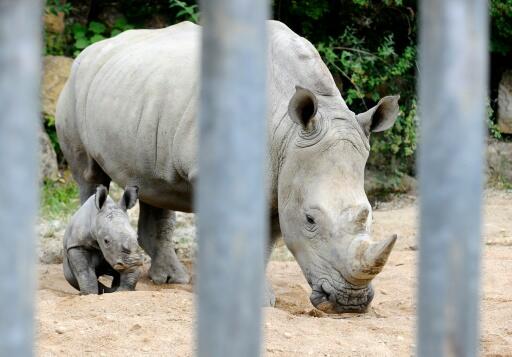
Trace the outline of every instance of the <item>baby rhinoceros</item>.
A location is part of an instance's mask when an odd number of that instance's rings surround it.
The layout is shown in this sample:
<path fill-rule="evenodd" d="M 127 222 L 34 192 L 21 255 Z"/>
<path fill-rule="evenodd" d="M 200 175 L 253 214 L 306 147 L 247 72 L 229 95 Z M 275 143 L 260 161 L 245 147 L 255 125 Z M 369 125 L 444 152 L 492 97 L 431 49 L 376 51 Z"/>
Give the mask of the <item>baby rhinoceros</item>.
<path fill-rule="evenodd" d="M 137 187 L 127 187 L 118 205 L 109 197 L 106 187 L 99 186 L 95 194 L 88 199 L 73 216 L 65 231 L 64 242 L 64 258 L 63 267 L 66 280 L 82 294 L 99 294 L 117 291 L 134 290 L 138 279 L 143 261 L 143 257 L 138 251 L 137 234 L 130 224 L 126 211 L 134 206 L 137 200 L 138 192 Z M 98 279 L 101 275 L 110 275 L 113 279 L 111 288 L 102 284 Z"/>

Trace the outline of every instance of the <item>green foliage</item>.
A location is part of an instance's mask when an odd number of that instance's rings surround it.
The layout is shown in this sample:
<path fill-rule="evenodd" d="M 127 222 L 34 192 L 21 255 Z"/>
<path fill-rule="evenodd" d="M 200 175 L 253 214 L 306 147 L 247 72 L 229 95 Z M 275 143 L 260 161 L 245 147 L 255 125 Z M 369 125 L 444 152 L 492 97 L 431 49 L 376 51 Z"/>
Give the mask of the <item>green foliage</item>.
<path fill-rule="evenodd" d="M 106 38 L 106 26 L 98 22 L 93 21 L 86 27 L 79 23 L 75 23 L 71 28 L 72 35 L 74 40 L 74 55 L 76 56 L 84 49 L 93 43 L 100 41 Z"/>
<path fill-rule="evenodd" d="M 46 0 L 46 11 L 47 11 L 55 15 L 59 13 L 63 13 L 65 15 L 69 15 L 72 9 L 72 5 L 69 3 L 62 3 L 61 0 Z"/>
<path fill-rule="evenodd" d="M 54 219 L 73 214 L 75 210 L 79 207 L 79 195 L 78 188 L 72 180 L 69 179 L 65 181 L 45 181 L 41 189 L 41 194 L 40 211 L 43 218 L 50 219 Z"/>
<path fill-rule="evenodd" d="M 66 49 L 67 43 L 65 34 L 53 33 L 45 30 L 44 35 L 44 55 L 64 55 Z M 72 6 L 68 3 L 62 3 L 61 0 L 46 0 L 45 12 L 56 16 L 60 13 L 67 15 L 71 12 Z"/>
<path fill-rule="evenodd" d="M 347 103 L 354 111 L 361 112 L 366 111 L 385 95 L 398 94 L 402 95 L 400 114 L 393 128 L 381 134 L 372 136 L 372 155 L 370 163 L 376 166 L 385 165 L 388 170 L 393 171 L 399 170 L 411 171 L 414 160 L 414 155 L 416 148 L 416 109 L 414 77 L 415 71 L 416 51 L 413 45 L 407 46 L 398 54 L 392 33 L 382 37 L 382 43 L 374 50 L 367 48 L 364 40 L 355 35 L 353 29 L 349 27 L 339 38 L 329 38 L 326 42 L 322 42 L 317 45 L 318 50 L 333 73 L 338 74 L 344 79 L 343 95 Z"/>
<path fill-rule="evenodd" d="M 71 30 L 74 41 L 74 50 L 73 54 L 76 56 L 85 48 L 92 44 L 116 35 L 124 31 L 135 28 L 132 24 L 128 24 L 125 18 L 120 18 L 115 23 L 112 29 L 108 29 L 106 25 L 100 22 L 95 21 L 91 21 L 88 26 L 84 26 L 78 23 L 73 24 Z"/>
<path fill-rule="evenodd" d="M 66 49 L 67 45 L 66 36 L 63 34 L 57 34 L 45 31 L 44 36 L 44 55 L 50 55 L 61 56 L 66 54 Z"/>
<path fill-rule="evenodd" d="M 510 53 L 512 49 L 512 0 L 491 0 L 490 4 L 491 26 L 491 30 L 492 34 L 491 39 L 491 50 L 502 55 L 505 55 Z"/>
<path fill-rule="evenodd" d="M 489 135 L 491 138 L 498 139 L 502 139 L 502 135 L 498 127 L 494 121 L 493 120 L 494 116 L 494 112 L 490 104 L 490 100 L 488 97 L 487 104 L 487 124 Z"/>
<path fill-rule="evenodd" d="M 176 19 L 190 21 L 195 23 L 199 23 L 199 9 L 198 5 L 194 4 L 190 5 L 184 1 L 176 0 L 169 0 L 169 8 L 175 8 L 179 11 L 176 14 Z"/>

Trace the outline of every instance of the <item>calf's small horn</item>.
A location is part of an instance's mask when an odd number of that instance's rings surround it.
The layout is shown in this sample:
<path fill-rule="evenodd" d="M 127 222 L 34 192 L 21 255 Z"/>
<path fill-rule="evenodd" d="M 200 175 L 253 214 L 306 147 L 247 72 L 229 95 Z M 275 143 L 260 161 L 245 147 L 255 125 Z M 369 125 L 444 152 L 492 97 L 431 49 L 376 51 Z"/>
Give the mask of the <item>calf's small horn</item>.
<path fill-rule="evenodd" d="M 355 259 L 351 271 L 352 278 L 357 281 L 368 281 L 374 278 L 379 273 L 380 273 L 388 258 L 392 250 L 397 239 L 397 235 L 395 234 L 389 238 L 378 242 L 360 242 L 359 246 L 356 250 Z"/>

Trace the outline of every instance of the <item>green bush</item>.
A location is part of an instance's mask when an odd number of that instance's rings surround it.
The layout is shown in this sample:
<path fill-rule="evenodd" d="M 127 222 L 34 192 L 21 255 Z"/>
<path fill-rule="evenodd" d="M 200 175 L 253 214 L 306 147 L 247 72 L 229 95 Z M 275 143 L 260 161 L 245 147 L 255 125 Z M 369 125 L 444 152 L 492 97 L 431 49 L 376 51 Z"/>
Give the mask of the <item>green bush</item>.
<path fill-rule="evenodd" d="M 100 22 L 95 21 L 91 21 L 88 26 L 84 26 L 78 23 L 73 24 L 71 28 L 74 41 L 74 55 L 76 56 L 84 49 L 90 45 L 105 39 L 109 37 L 113 37 L 122 32 L 134 28 L 134 25 L 128 24 L 125 18 L 120 18 L 115 23 L 112 29 L 108 29 L 106 25 Z"/>
<path fill-rule="evenodd" d="M 195 23 L 199 23 L 199 9 L 197 4 L 188 4 L 184 1 L 176 0 L 169 0 L 169 6 L 171 9 L 175 8 L 179 11 L 176 14 L 176 19 L 190 21 Z"/>
<path fill-rule="evenodd" d="M 79 208 L 79 194 L 77 185 L 71 180 L 69 179 L 65 181 L 45 181 L 41 189 L 40 210 L 41 215 L 46 218 L 55 219 L 62 217 L 66 217 L 74 213 Z"/>
<path fill-rule="evenodd" d="M 69 3 L 64 3 L 60 0 L 47 0 L 46 3 L 46 11 L 47 11 L 55 15 L 59 13 L 63 13 L 64 15 L 68 15 L 70 14 L 72 9 L 72 5 Z"/>
<path fill-rule="evenodd" d="M 490 4 L 491 26 L 491 50 L 502 55 L 510 54 L 512 47 L 512 0 L 491 0 Z"/>

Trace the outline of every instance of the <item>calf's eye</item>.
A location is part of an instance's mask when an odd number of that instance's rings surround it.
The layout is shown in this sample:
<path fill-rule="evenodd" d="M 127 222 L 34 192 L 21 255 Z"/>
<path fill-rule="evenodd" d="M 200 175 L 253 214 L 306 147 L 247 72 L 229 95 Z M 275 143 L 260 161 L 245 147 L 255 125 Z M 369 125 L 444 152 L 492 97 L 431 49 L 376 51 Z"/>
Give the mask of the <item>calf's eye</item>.
<path fill-rule="evenodd" d="M 105 244 L 109 244 L 110 242 L 110 240 L 106 238 L 105 237 L 104 242 Z"/>

